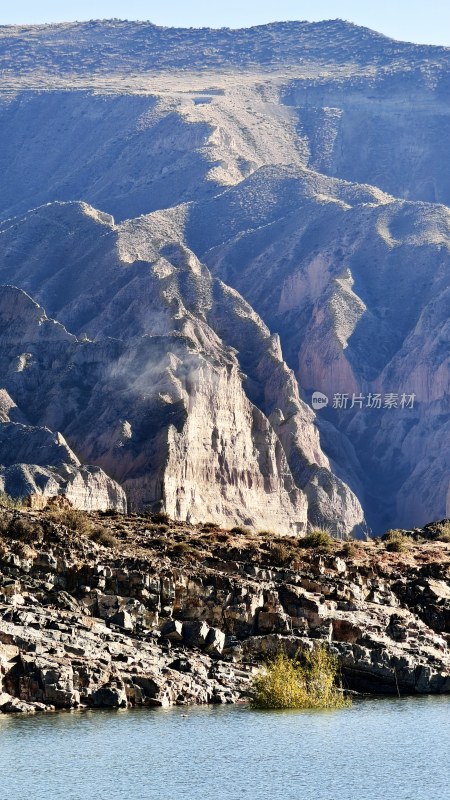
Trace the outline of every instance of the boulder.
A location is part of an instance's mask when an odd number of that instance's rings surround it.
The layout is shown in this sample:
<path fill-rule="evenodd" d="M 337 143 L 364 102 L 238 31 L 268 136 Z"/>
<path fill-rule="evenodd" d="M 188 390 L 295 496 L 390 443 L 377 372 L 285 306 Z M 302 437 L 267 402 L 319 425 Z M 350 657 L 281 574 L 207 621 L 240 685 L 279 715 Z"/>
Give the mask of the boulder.
<path fill-rule="evenodd" d="M 208 638 L 211 629 L 205 621 L 187 621 L 183 623 L 182 629 L 183 641 L 188 647 L 197 647 L 201 649 L 205 648 Z"/>
<path fill-rule="evenodd" d="M 162 626 L 161 631 L 161 636 L 172 641 L 179 642 L 183 641 L 183 623 L 177 620 L 170 620 Z"/>
<path fill-rule="evenodd" d="M 292 632 L 292 619 L 285 613 L 283 611 L 273 612 L 260 611 L 257 618 L 257 623 L 258 633 L 262 635 L 272 633 L 279 633 L 286 634 Z"/>
<path fill-rule="evenodd" d="M 342 642 L 356 642 L 363 636 L 363 629 L 350 620 L 348 619 L 333 618 L 332 623 L 332 640 Z"/>
<path fill-rule="evenodd" d="M 91 706 L 95 708 L 125 708 L 127 705 L 127 696 L 124 688 L 122 687 L 111 685 L 106 685 L 99 688 L 91 694 L 89 701 Z"/>
<path fill-rule="evenodd" d="M 122 609 L 115 614 L 109 618 L 109 622 L 121 628 L 125 631 L 130 632 L 134 630 L 134 625 L 133 620 L 130 614 L 126 610 Z"/>
<path fill-rule="evenodd" d="M 206 639 L 205 646 L 205 651 L 211 656 L 219 658 L 222 654 L 224 649 L 225 643 L 225 634 L 219 628 L 211 627 L 208 632 Z"/>

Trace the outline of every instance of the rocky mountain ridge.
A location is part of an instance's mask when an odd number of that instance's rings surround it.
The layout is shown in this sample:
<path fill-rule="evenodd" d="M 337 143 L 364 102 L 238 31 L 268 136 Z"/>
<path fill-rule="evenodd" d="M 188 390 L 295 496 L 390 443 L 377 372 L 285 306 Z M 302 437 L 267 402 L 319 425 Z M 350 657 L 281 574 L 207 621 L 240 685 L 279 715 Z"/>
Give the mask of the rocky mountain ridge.
<path fill-rule="evenodd" d="M 337 464 L 338 473 L 362 498 L 359 480 L 365 474 L 366 492 L 362 502 L 373 528 L 378 531 L 393 523 L 405 527 L 448 512 L 449 449 L 441 444 L 450 442 L 449 391 L 450 332 L 448 327 L 450 210 L 443 206 L 398 200 L 371 189 L 289 168 L 263 169 L 202 206 L 201 215 L 193 205 L 185 230 L 188 243 L 204 259 L 214 274 L 235 287 L 250 302 L 272 330 L 279 332 L 287 363 L 294 370 L 307 398 L 316 390 L 329 397 L 329 407 L 319 413 L 324 449 Z M 368 399 L 379 395 L 381 406 L 392 393 L 394 407 L 367 408 Z M 413 407 L 401 408 L 401 396 L 413 397 Z M 342 437 L 337 448 L 331 423 L 338 428 Z M 344 437 L 352 444 L 353 454 L 341 444 Z M 386 483 L 395 506 L 389 508 Z M 208 222 L 215 217 L 221 222 L 213 228 Z M 331 407 L 343 397 L 344 407 Z"/>
<path fill-rule="evenodd" d="M 180 28 L 162 27 L 146 22 L 113 19 L 74 23 L 0 27 L 0 55 L 6 74 L 43 68 L 46 72 L 69 73 L 110 72 L 159 71 L 171 69 L 247 69 L 258 66 L 268 69 L 319 62 L 325 64 L 350 64 L 354 67 L 384 66 L 400 64 L 406 58 L 419 65 L 432 59 L 440 59 L 448 65 L 450 58 L 449 48 L 418 45 L 396 41 L 373 31 L 338 19 L 320 22 L 280 22 L 243 29 Z"/>

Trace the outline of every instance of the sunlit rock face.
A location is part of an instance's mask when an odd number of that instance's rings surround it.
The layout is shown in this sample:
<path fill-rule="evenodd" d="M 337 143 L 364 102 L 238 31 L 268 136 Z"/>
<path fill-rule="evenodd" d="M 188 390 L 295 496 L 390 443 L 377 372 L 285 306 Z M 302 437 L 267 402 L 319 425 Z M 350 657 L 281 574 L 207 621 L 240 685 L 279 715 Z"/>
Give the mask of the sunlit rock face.
<path fill-rule="evenodd" d="M 76 508 L 83 510 L 114 510 L 124 513 L 127 509 L 127 500 L 124 490 L 100 468 L 82 465 L 69 447 L 61 434 L 52 432 L 48 428 L 13 422 L 3 419 L 0 425 L 0 491 L 10 497 L 18 498 L 42 508 L 51 498 L 62 497 Z"/>
<path fill-rule="evenodd" d="M 41 308 L 25 324 L 11 293 L 3 304 L 2 357 L 8 358 L 4 387 L 13 406 L 0 402 L 0 416 L 61 433 L 80 461 L 100 467 L 126 490 L 130 504 L 165 508 L 180 518 L 212 518 L 289 531 L 304 530 L 306 521 L 342 532 L 362 523 L 361 502 L 372 530 L 419 525 L 448 514 L 450 433 L 449 410 L 449 172 L 449 50 L 397 42 L 345 22 L 275 24 L 243 31 L 162 29 L 150 24 L 114 20 L 56 26 L 0 28 L 0 52 L 4 65 L 0 106 L 0 282 L 22 288 Z M 330 401 L 314 415 L 310 401 L 316 390 Z M 398 394 L 397 405 L 383 407 L 389 396 Z M 380 394 L 382 408 L 369 404 Z M 47 313 L 47 325 L 35 317 Z"/>
<path fill-rule="evenodd" d="M 338 465 L 338 471 L 363 500 L 363 505 L 375 529 L 394 525 L 413 526 L 445 512 L 449 481 L 449 335 L 450 211 L 444 206 L 402 201 L 373 192 L 372 199 L 353 193 L 350 185 L 330 179 L 328 195 L 323 184 L 315 197 L 298 189 L 310 181 L 310 176 L 277 173 L 253 177 L 223 194 L 214 205 L 214 212 L 235 227 L 234 208 L 254 193 L 256 180 L 270 184 L 271 206 L 268 201 L 261 217 L 222 243 L 206 249 L 203 254 L 213 273 L 233 284 L 249 300 L 271 329 L 279 331 L 287 363 L 293 368 L 308 398 L 316 390 L 328 396 L 330 404 L 319 413 L 324 450 Z M 197 228 L 193 209 L 188 235 L 194 248 Z M 285 214 L 287 192 L 291 193 L 292 209 Z M 381 394 L 381 409 L 370 402 Z M 245 258 L 246 270 L 240 269 Z"/>
<path fill-rule="evenodd" d="M 111 218 L 82 203 L 46 205 L 1 227 L 4 245 L 0 268 L 3 280 L 14 280 L 21 288 L 3 285 L 0 297 L 0 359 L 5 390 L 3 398 L 4 413 L 19 414 L 31 425 L 61 432 L 74 451 L 76 463 L 96 465 L 124 489 L 131 509 L 166 510 L 173 518 L 195 521 L 210 519 L 229 525 L 239 524 L 297 534 L 306 533 L 308 523 L 334 525 L 341 534 L 356 529 L 363 519 L 360 503 L 344 483 L 333 474 L 321 447 L 313 413 L 300 399 L 295 378 L 282 359 L 280 344 L 248 304 L 233 290 L 214 278 L 180 239 L 178 219 L 167 211 L 116 225 Z M 9 266 L 9 255 L 21 247 L 21 267 Z M 47 317 L 44 306 L 61 321 Z"/>

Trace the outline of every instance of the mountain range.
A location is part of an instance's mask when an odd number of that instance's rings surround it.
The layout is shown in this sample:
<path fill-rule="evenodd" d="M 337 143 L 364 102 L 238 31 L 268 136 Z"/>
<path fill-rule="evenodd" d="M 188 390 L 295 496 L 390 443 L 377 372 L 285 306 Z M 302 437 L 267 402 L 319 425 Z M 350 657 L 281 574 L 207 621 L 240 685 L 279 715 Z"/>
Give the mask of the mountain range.
<path fill-rule="evenodd" d="M 0 465 L 0 485 L 13 496 L 65 494 L 78 507 L 160 510 L 192 522 L 203 520 L 299 533 L 318 525 L 344 535 L 367 529 L 408 528 L 450 515 L 449 299 L 450 295 L 450 124 L 450 49 L 400 43 L 345 22 L 281 23 L 243 30 L 171 29 L 144 23 L 113 20 L 57 25 L 0 28 Z M 327 399 L 315 407 L 317 393 Z"/>

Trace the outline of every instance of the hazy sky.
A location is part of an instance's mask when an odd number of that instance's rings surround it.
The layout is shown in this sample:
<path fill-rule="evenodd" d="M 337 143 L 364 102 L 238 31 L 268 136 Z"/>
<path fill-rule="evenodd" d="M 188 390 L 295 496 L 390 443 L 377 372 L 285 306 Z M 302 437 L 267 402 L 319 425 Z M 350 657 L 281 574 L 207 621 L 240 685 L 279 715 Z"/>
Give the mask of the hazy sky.
<path fill-rule="evenodd" d="M 341 18 L 369 27 L 399 39 L 427 43 L 450 45 L 450 0 L 222 0 L 118 0 L 14 0 L 14 2 L 2 2 L 0 9 L 0 24 L 23 23 L 34 23 L 109 18 L 149 20 L 159 25 L 178 26 L 188 26 L 235 27 L 255 25 L 278 20 L 314 20 Z"/>

